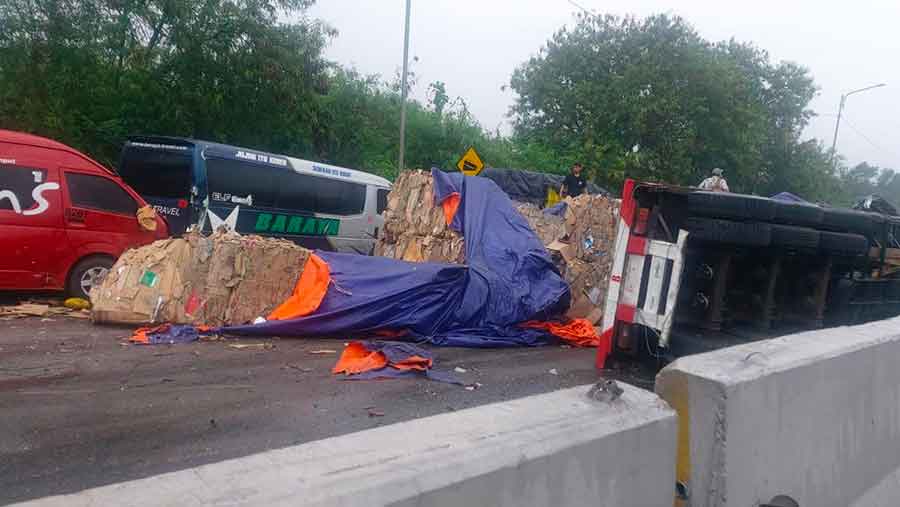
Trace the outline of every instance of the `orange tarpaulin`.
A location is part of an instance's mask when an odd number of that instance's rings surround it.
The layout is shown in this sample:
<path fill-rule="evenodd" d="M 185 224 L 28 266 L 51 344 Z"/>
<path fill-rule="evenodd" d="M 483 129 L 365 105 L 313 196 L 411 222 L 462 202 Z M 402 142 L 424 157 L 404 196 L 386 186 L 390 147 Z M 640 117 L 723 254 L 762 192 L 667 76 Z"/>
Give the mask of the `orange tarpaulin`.
<path fill-rule="evenodd" d="M 444 199 L 441 203 L 445 218 L 446 224 L 449 226 L 456 214 L 459 206 L 461 198 L 459 192 L 453 192 Z"/>
<path fill-rule="evenodd" d="M 345 373 L 349 375 L 385 368 L 389 365 L 399 370 L 414 370 L 425 371 L 433 365 L 431 359 L 413 355 L 396 362 L 390 362 L 383 352 L 367 348 L 364 343 L 356 341 L 349 344 L 344 350 L 332 370 L 332 374 Z"/>
<path fill-rule="evenodd" d="M 296 284 L 292 294 L 287 300 L 270 313 L 267 320 L 285 320 L 307 315 L 318 309 L 328 289 L 331 280 L 329 266 L 325 261 L 315 254 L 311 254 L 304 267 L 301 275 Z"/>
<path fill-rule="evenodd" d="M 563 340 L 569 344 L 580 347 L 598 347 L 597 360 L 598 367 L 602 368 L 606 357 L 611 351 L 611 341 L 610 336 L 602 336 L 598 335 L 594 326 L 588 319 L 573 319 L 566 324 L 552 322 L 530 321 L 521 325 L 530 328 L 544 329 Z"/>

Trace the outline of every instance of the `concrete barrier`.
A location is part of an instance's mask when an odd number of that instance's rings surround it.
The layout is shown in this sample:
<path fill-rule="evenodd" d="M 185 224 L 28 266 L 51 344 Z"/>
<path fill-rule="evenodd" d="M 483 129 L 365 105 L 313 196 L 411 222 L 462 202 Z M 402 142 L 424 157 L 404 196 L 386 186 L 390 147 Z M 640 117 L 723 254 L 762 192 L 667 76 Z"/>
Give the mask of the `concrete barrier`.
<path fill-rule="evenodd" d="M 676 428 L 675 413 L 653 393 L 622 384 L 624 395 L 609 403 L 588 399 L 586 386 L 439 415 L 148 478 L 97 488 L 74 494 L 31 501 L 29 505 L 78 507 L 100 505 L 141 506 L 223 505 L 424 506 L 578 506 L 642 507 L 671 505 L 673 496 Z"/>
<path fill-rule="evenodd" d="M 679 435 L 677 476 L 685 485 L 690 499 L 679 504 L 693 507 L 756 506 L 767 503 L 776 495 L 786 495 L 803 507 L 868 507 L 900 504 L 900 318 L 862 325 L 813 331 L 682 358 L 669 365 L 657 376 L 656 391 L 679 412 Z"/>

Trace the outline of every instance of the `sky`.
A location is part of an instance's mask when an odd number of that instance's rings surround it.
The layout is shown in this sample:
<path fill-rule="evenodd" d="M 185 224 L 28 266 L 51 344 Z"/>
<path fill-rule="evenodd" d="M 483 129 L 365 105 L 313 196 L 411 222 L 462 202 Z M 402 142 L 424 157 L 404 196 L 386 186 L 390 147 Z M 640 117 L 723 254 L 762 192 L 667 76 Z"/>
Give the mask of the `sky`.
<path fill-rule="evenodd" d="M 805 138 L 818 138 L 831 146 L 840 94 L 881 82 L 887 86 L 848 97 L 836 148 L 852 165 L 863 161 L 900 170 L 900 0 L 815 1 L 805 0 L 604 0 L 411 0 L 410 61 L 418 79 L 412 97 L 425 102 L 428 83 L 443 80 L 452 99 L 461 95 L 482 127 L 507 133 L 511 131 L 507 113 L 516 96 L 511 89 L 503 90 L 515 68 L 537 52 L 558 28 L 575 23 L 574 14 L 582 8 L 601 14 L 645 16 L 658 13 L 677 14 L 691 23 L 704 38 L 713 41 L 734 39 L 752 42 L 769 52 L 773 61 L 790 60 L 809 68 L 820 90 L 810 107 L 817 114 L 804 133 Z M 326 51 L 326 58 L 353 67 L 365 74 L 379 74 L 390 80 L 401 69 L 405 0 L 320 0 L 307 13 L 339 30 Z"/>

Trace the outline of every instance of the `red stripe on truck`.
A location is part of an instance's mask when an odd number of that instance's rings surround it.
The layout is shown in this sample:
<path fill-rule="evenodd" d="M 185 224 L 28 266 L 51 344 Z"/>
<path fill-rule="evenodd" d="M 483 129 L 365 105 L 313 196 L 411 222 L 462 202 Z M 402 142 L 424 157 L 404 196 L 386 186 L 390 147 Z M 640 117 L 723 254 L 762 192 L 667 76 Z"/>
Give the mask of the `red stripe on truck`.
<path fill-rule="evenodd" d="M 627 244 L 626 251 L 628 254 L 645 255 L 647 250 L 647 242 L 646 238 L 632 235 L 630 236 Z"/>

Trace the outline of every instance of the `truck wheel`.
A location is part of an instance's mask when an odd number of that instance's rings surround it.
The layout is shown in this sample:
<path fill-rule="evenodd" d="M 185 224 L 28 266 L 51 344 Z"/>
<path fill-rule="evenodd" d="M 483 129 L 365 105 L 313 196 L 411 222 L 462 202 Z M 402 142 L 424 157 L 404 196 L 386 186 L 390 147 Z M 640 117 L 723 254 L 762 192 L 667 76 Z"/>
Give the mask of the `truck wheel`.
<path fill-rule="evenodd" d="M 769 246 L 771 233 L 771 226 L 768 224 L 752 222 L 736 222 L 725 220 L 707 218 L 689 217 L 682 226 L 690 232 L 689 239 L 692 240 L 750 246 Z"/>
<path fill-rule="evenodd" d="M 67 294 L 71 297 L 77 297 L 90 300 L 89 295 L 91 288 L 99 283 L 113 265 L 113 259 L 103 256 L 92 256 L 84 259 L 77 263 L 70 273 L 66 284 Z"/>
<path fill-rule="evenodd" d="M 866 237 L 856 234 L 849 234 L 821 231 L 819 233 L 819 248 L 822 252 L 840 255 L 847 255 L 852 256 L 868 254 L 869 243 Z"/>
<path fill-rule="evenodd" d="M 819 240 L 820 236 L 818 231 L 809 228 L 783 225 L 773 225 L 771 227 L 771 245 L 792 248 L 803 248 L 816 249 L 819 244 Z"/>
<path fill-rule="evenodd" d="M 775 202 L 770 199 L 755 196 L 715 192 L 696 191 L 688 194 L 688 204 L 689 212 L 694 215 L 747 219 L 762 221 L 771 221 L 775 215 Z"/>
<path fill-rule="evenodd" d="M 884 221 L 884 217 L 877 214 L 854 210 L 839 208 L 829 208 L 824 210 L 824 214 L 822 224 L 823 228 L 835 231 L 862 235 L 867 237 L 871 237 L 877 234 L 881 225 Z"/>
<path fill-rule="evenodd" d="M 802 226 L 810 226 L 815 227 L 821 224 L 824 216 L 824 209 L 815 205 L 809 204 L 775 201 L 775 214 L 774 221 L 779 223 Z"/>

